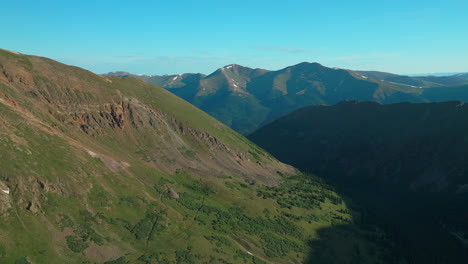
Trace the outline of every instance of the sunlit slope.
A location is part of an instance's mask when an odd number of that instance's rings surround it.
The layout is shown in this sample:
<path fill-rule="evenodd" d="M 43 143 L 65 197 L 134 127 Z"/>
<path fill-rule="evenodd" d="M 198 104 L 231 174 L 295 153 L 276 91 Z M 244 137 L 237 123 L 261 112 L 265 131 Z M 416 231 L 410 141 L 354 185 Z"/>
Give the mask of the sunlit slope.
<path fill-rule="evenodd" d="M 0 219 L 0 262 L 5 263 L 111 263 L 301 263 L 309 260 L 333 258 L 335 249 L 343 253 L 336 260 L 345 261 L 357 258 L 377 261 L 389 253 L 377 246 L 383 238 L 381 233 L 358 228 L 359 214 L 349 210 L 347 204 L 328 186 L 315 177 L 298 174 L 293 168 L 278 161 L 249 141 L 208 115 L 163 89 L 132 78 L 104 77 L 44 58 L 0 51 Z M 362 253 L 356 254 L 356 247 L 362 249 Z M 349 241 L 342 245 L 334 241 Z"/>

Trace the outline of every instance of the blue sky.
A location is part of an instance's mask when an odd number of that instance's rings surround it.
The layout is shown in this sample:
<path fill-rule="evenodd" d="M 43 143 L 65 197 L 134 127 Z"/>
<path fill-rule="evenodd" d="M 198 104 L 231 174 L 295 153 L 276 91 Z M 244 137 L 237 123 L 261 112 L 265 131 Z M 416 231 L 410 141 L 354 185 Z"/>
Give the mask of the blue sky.
<path fill-rule="evenodd" d="M 468 72 L 468 0 L 437 0 L 343 1 L 285 0 L 281 1 L 247 0 L 226 1 L 222 0 L 122 1 L 87 0 L 73 1 L 64 0 L 36 1 L 16 0 L 3 2 L 0 8 L 2 19 L 1 48 L 46 57 L 101 73 L 119 70 L 145 74 L 170 74 L 186 72 L 209 73 L 222 66 L 233 63 L 274 70 L 305 61 L 318 62 L 326 66 L 366 70 L 377 70 L 398 73 Z"/>

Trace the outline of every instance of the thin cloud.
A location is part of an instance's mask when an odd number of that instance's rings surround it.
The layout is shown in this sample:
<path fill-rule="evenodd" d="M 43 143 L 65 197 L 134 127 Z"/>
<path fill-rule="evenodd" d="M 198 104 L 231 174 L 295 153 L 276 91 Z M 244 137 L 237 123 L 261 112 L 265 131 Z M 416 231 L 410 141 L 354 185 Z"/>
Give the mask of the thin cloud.
<path fill-rule="evenodd" d="M 289 53 L 296 53 L 294 54 L 301 53 L 307 53 L 314 52 L 314 50 L 308 49 L 304 49 L 296 47 L 288 46 L 253 46 L 252 49 L 267 51 L 271 51 Z"/>
<path fill-rule="evenodd" d="M 394 52 L 392 53 L 374 53 L 362 54 L 358 54 L 343 56 L 331 58 L 328 60 L 335 61 L 350 61 L 359 60 L 376 59 L 393 58 L 401 56 L 401 54 L 399 53 Z"/>
<path fill-rule="evenodd" d="M 323 62 L 329 65 L 333 65 L 336 67 L 357 70 L 369 70 L 369 69 L 381 71 L 392 72 L 396 72 L 393 70 L 389 70 L 387 67 L 390 65 L 400 64 L 398 62 L 406 54 L 399 52 L 369 52 L 371 53 L 353 54 L 328 58 L 323 60 Z"/>

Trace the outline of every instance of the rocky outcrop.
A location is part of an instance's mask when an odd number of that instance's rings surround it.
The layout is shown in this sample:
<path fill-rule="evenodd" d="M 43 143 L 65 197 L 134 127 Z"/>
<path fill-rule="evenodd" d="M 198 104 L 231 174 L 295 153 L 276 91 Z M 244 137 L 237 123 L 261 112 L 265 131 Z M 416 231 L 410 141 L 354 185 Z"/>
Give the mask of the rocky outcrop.
<path fill-rule="evenodd" d="M 0 214 L 6 211 L 11 207 L 10 190 L 8 186 L 1 181 L 0 182 Z"/>
<path fill-rule="evenodd" d="M 174 199 L 178 199 L 179 198 L 179 194 L 174 190 L 171 188 L 167 191 L 168 196 Z"/>
<path fill-rule="evenodd" d="M 120 128 L 124 128 L 125 123 L 123 107 L 123 102 L 119 103 L 121 104 L 114 104 L 110 105 L 110 114 L 112 117 L 116 125 Z"/>

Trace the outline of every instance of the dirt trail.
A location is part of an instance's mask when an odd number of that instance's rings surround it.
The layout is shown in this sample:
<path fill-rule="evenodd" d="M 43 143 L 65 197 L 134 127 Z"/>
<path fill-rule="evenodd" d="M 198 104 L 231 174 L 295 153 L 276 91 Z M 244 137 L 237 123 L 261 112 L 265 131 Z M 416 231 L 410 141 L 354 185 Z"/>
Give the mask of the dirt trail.
<path fill-rule="evenodd" d="M 17 212 L 16 208 L 14 208 L 15 213 L 22 225 L 25 229 L 26 231 L 30 232 L 28 228 L 26 226 Z"/>

